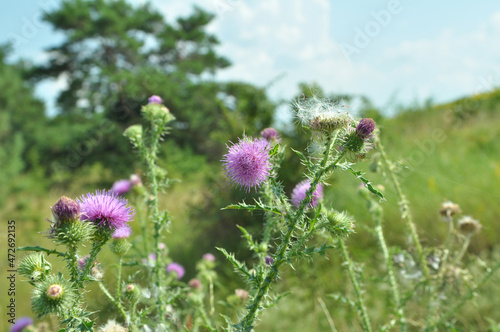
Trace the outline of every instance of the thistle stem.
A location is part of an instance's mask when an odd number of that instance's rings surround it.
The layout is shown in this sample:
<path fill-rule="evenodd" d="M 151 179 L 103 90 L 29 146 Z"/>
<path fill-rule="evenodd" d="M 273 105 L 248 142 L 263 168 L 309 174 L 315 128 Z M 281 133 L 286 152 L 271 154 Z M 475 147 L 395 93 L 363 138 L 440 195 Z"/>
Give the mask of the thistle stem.
<path fill-rule="evenodd" d="M 348 273 L 356 295 L 356 302 L 363 324 L 363 330 L 367 332 L 371 332 L 372 331 L 370 322 L 364 302 L 362 294 L 360 285 L 357 279 L 352 262 L 350 259 L 348 252 L 343 239 L 339 238 L 338 241 L 340 249 L 341 249 L 342 255 L 346 264 Z"/>
<path fill-rule="evenodd" d="M 409 203 L 402 191 L 399 181 L 394 171 L 394 166 L 388 159 L 383 146 L 380 141 L 380 138 L 377 138 L 377 147 L 381 154 L 381 157 L 385 164 L 388 172 L 396 190 L 397 194 L 399 198 L 399 204 L 401 212 L 401 216 L 403 220 L 405 220 L 410 231 L 411 237 L 414 243 L 417 253 L 421 268 L 426 279 L 429 280 L 430 278 L 430 274 L 428 269 L 426 260 L 424 254 L 415 225 L 413 220 Z"/>
<path fill-rule="evenodd" d="M 313 199 L 313 194 L 318 184 L 322 178 L 327 168 L 336 165 L 343 157 L 345 153 L 341 153 L 338 157 L 332 164 L 327 166 L 334 139 L 329 135 L 326 140 L 324 155 L 317 171 L 315 172 L 314 177 L 304 199 L 301 203 L 295 214 L 287 218 L 288 227 L 286 233 L 283 235 L 281 243 L 277 250 L 274 261 L 265 276 L 262 283 L 258 287 L 256 294 L 251 300 L 247 308 L 247 313 L 236 326 L 236 331 L 251 331 L 255 320 L 261 307 L 261 302 L 268 292 L 271 284 L 278 276 L 279 268 L 283 263 L 287 261 L 287 250 L 292 242 L 292 237 L 297 225 L 303 222 L 306 208 Z M 287 210 L 286 217 L 291 215 Z"/>

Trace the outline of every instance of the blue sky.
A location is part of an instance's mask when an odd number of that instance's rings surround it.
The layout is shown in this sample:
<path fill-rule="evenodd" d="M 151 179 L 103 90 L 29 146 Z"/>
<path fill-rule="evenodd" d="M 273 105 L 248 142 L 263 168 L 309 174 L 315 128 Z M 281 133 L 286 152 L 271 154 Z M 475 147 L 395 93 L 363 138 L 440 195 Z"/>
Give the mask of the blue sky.
<path fill-rule="evenodd" d="M 234 0 L 152 0 L 153 4 L 171 21 L 177 16 L 189 14 L 193 5 L 196 4 L 216 14 L 217 17 L 208 29 L 222 41 L 218 51 L 233 61 L 233 66 L 219 73 L 218 80 L 242 80 L 263 86 L 280 77 L 268 90 L 273 99 L 289 99 L 296 93 L 298 82 L 318 82 L 327 92 L 365 94 L 378 106 L 384 108 L 397 103 L 406 104 L 431 98 L 437 102 L 446 102 L 460 97 L 490 90 L 500 85 L 500 2 L 491 0 L 475 1 L 455 1 L 399 0 L 377 1 L 278 0 L 256 1 Z M 22 57 L 37 62 L 45 60 L 44 49 L 61 41 L 62 37 L 39 20 L 43 11 L 57 6 L 60 0 L 19 0 L 0 5 L 0 42 L 13 39 L 16 43 L 12 60 Z M 47 101 L 49 109 L 54 109 L 54 101 L 58 88 L 64 86 L 64 77 L 56 81 L 43 83 L 36 92 Z M 145 0 L 131 0 L 132 3 L 141 3 Z"/>

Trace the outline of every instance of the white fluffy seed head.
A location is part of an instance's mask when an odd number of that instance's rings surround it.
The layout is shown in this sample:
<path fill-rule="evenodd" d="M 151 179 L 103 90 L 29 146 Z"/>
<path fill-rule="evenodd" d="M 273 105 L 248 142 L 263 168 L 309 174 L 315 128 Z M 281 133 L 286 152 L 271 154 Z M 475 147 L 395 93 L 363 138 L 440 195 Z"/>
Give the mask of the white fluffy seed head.
<path fill-rule="evenodd" d="M 355 120 L 353 118 L 346 109 L 347 108 L 341 106 L 337 103 L 326 100 L 321 100 L 315 97 L 309 99 L 299 100 L 295 102 L 294 107 L 296 110 L 296 117 L 302 126 L 310 128 L 317 131 L 326 131 L 330 132 L 347 127 L 351 123 Z"/>

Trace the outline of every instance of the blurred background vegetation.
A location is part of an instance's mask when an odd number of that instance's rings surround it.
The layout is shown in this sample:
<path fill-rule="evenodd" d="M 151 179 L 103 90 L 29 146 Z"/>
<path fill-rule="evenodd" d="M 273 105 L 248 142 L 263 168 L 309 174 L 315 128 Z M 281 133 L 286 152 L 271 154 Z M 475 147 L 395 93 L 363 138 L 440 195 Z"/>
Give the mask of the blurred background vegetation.
<path fill-rule="evenodd" d="M 292 102 L 271 100 L 265 88 L 242 82 L 222 82 L 213 80 L 214 73 L 232 64 L 216 53 L 217 37 L 205 31 L 213 16 L 199 8 L 172 24 L 167 23 L 161 14 L 148 5 L 132 6 L 124 1 L 63 1 L 60 8 L 45 15 L 44 20 L 65 34 L 65 40 L 47 50 L 48 62 L 36 66 L 26 61 L 11 63 L 6 60 L 11 51 L 6 43 L 0 50 L 0 218 L 5 221 L 15 219 L 17 227 L 17 245 L 49 245 L 42 233 L 47 230 L 51 207 L 62 194 L 74 198 L 90 191 L 110 188 L 113 182 L 135 173 L 141 175 L 143 166 L 122 133 L 127 126 L 140 121 L 140 109 L 151 95 L 159 95 L 176 118 L 174 128 L 162 146 L 161 163 L 177 181 L 162 197 L 161 205 L 171 211 L 174 219 L 171 231 L 164 239 L 174 260 L 182 263 L 192 275 L 195 263 L 205 252 L 213 252 L 218 258 L 220 295 L 224 296 L 244 285 L 214 248 L 223 247 L 243 258 L 247 256 L 236 224 L 258 231 L 263 219 L 261 215 L 219 210 L 224 206 L 252 196 L 233 189 L 223 175 L 220 162 L 228 141 L 236 141 L 243 133 L 256 137 L 263 128 L 274 126 L 282 134 L 282 143 L 299 150 L 308 147 L 310 135 L 291 121 L 283 121 L 276 116 L 278 107 Z M 311 97 L 312 90 L 318 98 L 339 99 L 359 106 L 357 113 L 376 120 L 390 158 L 400 162 L 403 189 L 408 195 L 421 239 L 426 246 L 440 245 L 448 229 L 438 216 L 439 205 L 446 199 L 461 204 L 463 212 L 481 221 L 484 231 L 473 239 L 469 257 L 498 257 L 500 160 L 500 130 L 500 90 L 468 97 L 443 105 L 401 105 L 396 115 L 387 117 L 364 96 L 328 94 L 311 81 L 298 86 L 296 98 Z M 325 331 L 329 326 L 319 302 L 324 301 L 340 331 L 359 330 L 355 310 L 328 295 L 336 293 L 350 294 L 350 287 L 336 252 L 332 251 L 327 258 L 295 265 L 296 271 L 284 271 L 278 291 L 292 288 L 292 294 L 264 315 L 257 331 Z M 339 173 L 332 176 L 324 203 L 353 214 L 357 219 L 356 232 L 348 241 L 354 260 L 365 263 L 366 290 L 374 322 L 383 323 L 390 306 L 384 291 L 370 286 L 382 278 L 376 240 L 370 231 L 372 222 L 367 208 L 357 196 L 357 183 L 352 177 Z M 394 189 L 377 170 L 377 150 L 358 166 L 373 182 L 385 185 L 385 226 L 389 245 L 406 248 L 409 244 L 407 231 L 401 219 Z M 489 318 L 500 322 L 493 295 L 464 308 L 463 327 L 487 328 Z M 58 114 L 48 116 L 43 102 L 34 96 L 34 87 L 45 80 L 65 76 L 69 84 L 57 98 Z M 289 151 L 279 176 L 288 192 L 301 180 L 302 169 L 296 157 Z M 30 286 L 18 277 L 17 316 L 30 315 L 29 299 Z M 100 318 L 113 317 L 105 298 L 97 297 L 90 310 L 101 310 Z M 500 295 L 498 282 L 488 284 L 489 293 Z M 0 236 L 3 244 L 7 228 L 2 227 Z M 0 264 L 2 271 L 7 270 L 5 258 Z"/>

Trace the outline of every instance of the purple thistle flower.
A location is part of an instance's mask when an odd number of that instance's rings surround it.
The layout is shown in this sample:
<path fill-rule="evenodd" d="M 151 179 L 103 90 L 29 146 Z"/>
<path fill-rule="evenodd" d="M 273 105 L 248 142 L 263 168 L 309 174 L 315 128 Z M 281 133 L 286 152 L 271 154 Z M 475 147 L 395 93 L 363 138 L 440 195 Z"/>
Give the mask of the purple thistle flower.
<path fill-rule="evenodd" d="M 356 128 L 356 135 L 361 138 L 364 139 L 369 138 L 372 132 L 374 131 L 375 127 L 375 122 L 373 119 L 369 118 L 362 118 Z"/>
<path fill-rule="evenodd" d="M 156 261 L 156 255 L 155 253 L 151 253 L 148 255 L 148 259 L 151 261 Z"/>
<path fill-rule="evenodd" d="M 214 262 L 216 259 L 214 255 L 210 253 L 207 253 L 205 254 L 201 257 L 205 260 L 209 261 Z"/>
<path fill-rule="evenodd" d="M 153 104 L 153 103 L 161 105 L 162 103 L 162 98 L 156 95 L 152 95 L 148 100 L 148 104 Z"/>
<path fill-rule="evenodd" d="M 132 231 L 130 227 L 126 225 L 116 229 L 112 235 L 113 239 L 123 239 L 127 238 L 131 235 Z"/>
<path fill-rule="evenodd" d="M 223 158 L 224 166 L 226 170 L 226 175 L 231 178 L 231 183 L 235 183 L 239 186 L 245 187 L 247 192 L 250 191 L 250 187 L 259 187 L 267 179 L 270 174 L 271 166 L 269 152 L 265 146 L 256 139 L 249 138 L 239 139 L 238 144 L 234 144 L 230 147 L 228 147 L 229 151 Z"/>
<path fill-rule="evenodd" d="M 25 328 L 31 325 L 33 325 L 33 320 L 29 317 L 22 317 L 18 319 L 16 319 L 15 324 L 11 326 L 10 331 L 11 332 L 20 332 Z"/>
<path fill-rule="evenodd" d="M 117 195 L 122 195 L 129 191 L 130 191 L 132 185 L 131 181 L 124 179 L 123 179 L 115 182 L 110 190 L 110 192 L 114 193 Z"/>
<path fill-rule="evenodd" d="M 166 272 L 169 274 L 173 272 L 176 273 L 176 279 L 178 280 L 182 278 L 185 273 L 184 267 L 177 263 L 173 262 L 169 264 L 168 264 L 166 268 Z"/>
<path fill-rule="evenodd" d="M 311 186 L 311 181 L 308 179 L 306 179 L 297 184 L 293 191 L 291 196 L 291 200 L 293 205 L 298 208 L 303 200 L 306 198 L 306 193 Z M 307 207 L 316 207 L 319 201 L 323 196 L 323 185 L 319 182 L 312 196 L 312 200 Z"/>
<path fill-rule="evenodd" d="M 111 192 L 108 192 L 104 190 L 97 190 L 95 194 L 90 193 L 78 199 L 81 206 L 82 215 L 80 219 L 91 222 L 100 227 L 107 227 L 113 230 L 115 230 L 124 226 L 133 218 L 134 212 L 132 208 L 127 205 L 128 201 Z"/>
<path fill-rule="evenodd" d="M 274 260 L 272 256 L 268 255 L 265 258 L 265 264 L 268 265 L 272 265 L 274 262 Z"/>
<path fill-rule="evenodd" d="M 271 128 L 266 128 L 261 131 L 260 134 L 262 137 L 263 138 L 269 142 L 279 142 L 280 140 L 280 136 L 277 130 L 273 128 L 269 127 Z"/>

